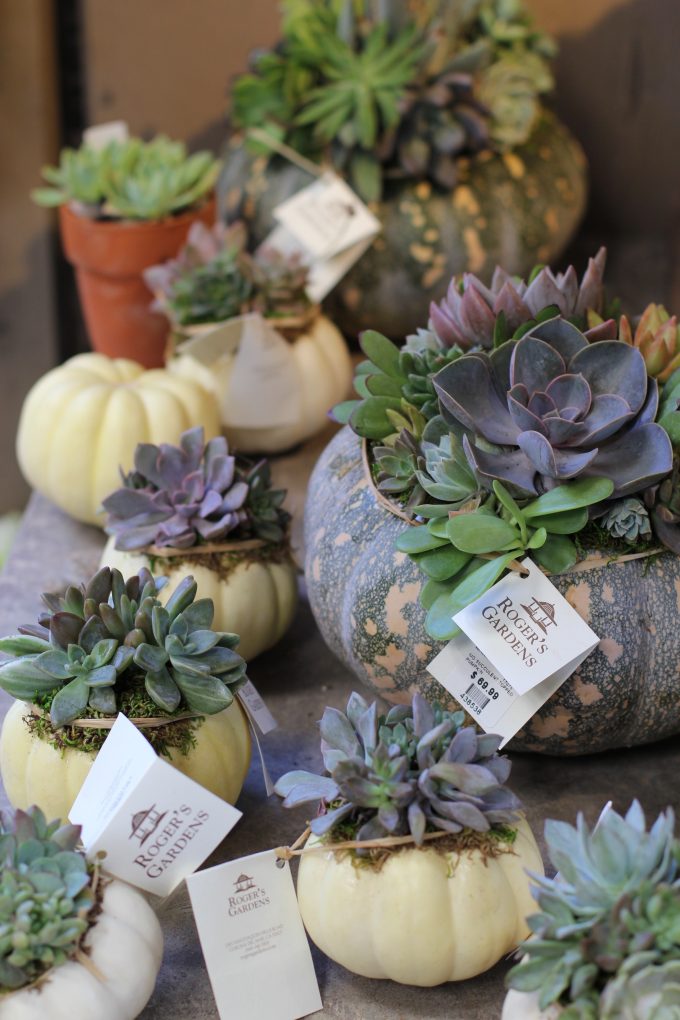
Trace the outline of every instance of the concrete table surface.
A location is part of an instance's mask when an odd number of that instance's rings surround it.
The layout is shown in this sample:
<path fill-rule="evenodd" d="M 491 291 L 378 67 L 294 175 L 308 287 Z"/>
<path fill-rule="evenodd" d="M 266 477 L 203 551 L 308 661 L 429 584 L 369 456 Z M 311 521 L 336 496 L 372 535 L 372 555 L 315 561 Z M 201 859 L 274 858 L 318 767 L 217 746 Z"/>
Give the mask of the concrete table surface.
<path fill-rule="evenodd" d="M 573 821 L 579 809 L 593 822 L 609 798 L 618 810 L 625 810 L 634 796 L 640 799 L 650 819 L 670 803 L 680 813 L 680 741 L 672 740 L 648 747 L 574 759 L 560 759 L 514 754 L 512 784 L 525 803 L 530 822 L 539 839 L 546 816 Z M 317 723 L 326 704 L 343 707 L 356 681 L 325 647 L 304 597 L 292 628 L 277 648 L 254 661 L 248 672 L 281 725 L 263 741 L 270 772 L 275 777 L 292 768 L 321 768 Z M 312 949 L 325 1009 L 316 1015 L 341 1020 L 436 1020 L 493 1020 L 500 1017 L 507 960 L 476 979 L 426 990 L 356 977 Z M 102 532 L 73 522 L 40 497 L 33 496 L 0 583 L 0 634 L 12 633 L 19 623 L 33 621 L 38 611 L 40 591 L 62 589 L 67 582 L 80 581 L 95 571 L 103 539 Z M 142 1015 L 145 1020 L 186 1020 L 218 1017 L 202 957 L 186 891 L 184 886 L 159 908 L 165 939 L 164 961 L 154 995 Z M 292 842 L 303 829 L 305 809 L 286 813 L 275 799 L 267 800 L 258 762 L 254 759 L 238 804 L 244 817 L 207 864 L 213 864 Z M 301 509 L 304 485 L 315 450 L 314 446 L 293 457 L 279 459 L 275 467 L 277 482 L 291 481 L 296 509 Z M 0 712 L 3 716 L 11 700 L 3 692 L 0 696 Z"/>

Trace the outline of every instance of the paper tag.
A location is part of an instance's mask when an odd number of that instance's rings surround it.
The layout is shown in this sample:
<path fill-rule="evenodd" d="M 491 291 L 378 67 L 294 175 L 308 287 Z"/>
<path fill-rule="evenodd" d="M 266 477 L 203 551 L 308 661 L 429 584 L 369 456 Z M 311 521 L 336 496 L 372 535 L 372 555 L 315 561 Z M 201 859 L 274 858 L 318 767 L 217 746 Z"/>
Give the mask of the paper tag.
<path fill-rule="evenodd" d="M 327 259 L 378 233 L 381 228 L 381 224 L 343 179 L 332 173 L 326 173 L 273 209 L 273 215 L 277 222 L 288 230 L 314 259 Z"/>
<path fill-rule="evenodd" d="M 110 142 L 126 142 L 129 138 L 128 126 L 126 122 L 121 120 L 117 120 L 89 127 L 83 133 L 83 141 L 85 145 L 94 150 L 98 151 L 106 147 Z"/>
<path fill-rule="evenodd" d="M 104 850 L 106 871 L 158 896 L 166 896 L 185 878 L 197 869 L 239 820 L 242 813 L 158 757 L 146 739 L 125 716 L 119 715 L 93 765 L 69 814 L 70 821 L 83 827 L 81 837 L 89 858 Z"/>
<path fill-rule="evenodd" d="M 241 317 L 242 331 L 228 386 L 221 401 L 221 413 L 224 424 L 239 427 L 266 428 L 294 424 L 301 419 L 301 383 L 292 346 L 259 314 L 253 313 Z"/>
<path fill-rule="evenodd" d="M 186 881 L 212 988 L 221 1020 L 296 1020 L 323 1009 L 307 938 L 300 915 L 288 862 L 278 862 L 274 851 L 266 851 L 199 872 Z"/>
<path fill-rule="evenodd" d="M 238 696 L 249 718 L 263 736 L 270 732 L 278 727 L 278 723 L 268 708 L 252 682 L 248 679 L 238 691 Z"/>
<path fill-rule="evenodd" d="M 480 598 L 455 616 L 454 620 L 464 632 L 456 636 L 429 665 L 428 670 L 477 720 L 484 731 L 502 734 L 504 746 L 577 668 L 599 643 L 599 639 L 533 562 L 529 557 L 522 564 L 530 570 L 527 578 L 514 571 L 503 578 Z"/>

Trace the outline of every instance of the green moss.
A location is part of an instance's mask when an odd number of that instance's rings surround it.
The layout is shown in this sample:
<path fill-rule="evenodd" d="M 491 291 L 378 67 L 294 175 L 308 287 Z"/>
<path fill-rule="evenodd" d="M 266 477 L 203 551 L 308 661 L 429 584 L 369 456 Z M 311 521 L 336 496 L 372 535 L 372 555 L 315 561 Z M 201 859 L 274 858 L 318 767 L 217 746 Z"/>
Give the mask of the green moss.
<path fill-rule="evenodd" d="M 278 543 L 267 543 L 260 547 L 238 551 L 231 551 L 207 553 L 193 552 L 189 549 L 176 556 L 164 557 L 145 554 L 150 570 L 155 576 L 162 574 L 164 569 L 173 569 L 176 565 L 197 566 L 204 567 L 213 572 L 222 580 L 226 580 L 242 563 L 284 563 L 290 561 L 291 557 L 289 541 Z"/>

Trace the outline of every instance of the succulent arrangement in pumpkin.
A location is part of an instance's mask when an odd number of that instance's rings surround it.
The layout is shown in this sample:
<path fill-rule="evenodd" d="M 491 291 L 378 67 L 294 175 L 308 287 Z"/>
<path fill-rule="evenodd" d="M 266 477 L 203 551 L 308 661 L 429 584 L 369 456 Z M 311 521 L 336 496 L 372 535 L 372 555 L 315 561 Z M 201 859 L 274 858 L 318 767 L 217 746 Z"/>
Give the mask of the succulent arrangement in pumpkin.
<path fill-rule="evenodd" d="M 172 327 L 168 366 L 172 373 L 199 383 L 215 394 L 222 413 L 222 428 L 229 439 L 239 448 L 252 452 L 278 452 L 312 436 L 327 424 L 327 410 L 350 391 L 351 359 L 341 333 L 307 296 L 309 270 L 297 255 L 288 255 L 272 247 L 262 246 L 253 255 L 247 251 L 247 229 L 240 221 L 226 227 L 220 222 L 209 228 L 199 221 L 191 226 L 186 243 L 174 258 L 146 270 L 143 277 L 156 298 L 155 307 L 169 318 Z M 238 370 L 238 344 L 230 340 L 198 354 L 185 341 L 210 333 L 219 326 L 247 313 L 258 313 L 289 343 L 293 382 L 297 389 L 296 413 L 276 428 L 265 421 L 261 426 L 245 425 L 234 419 L 230 388 Z M 267 357 L 267 349 L 258 356 Z"/>
<path fill-rule="evenodd" d="M 624 818 L 612 810 L 592 832 L 579 814 L 576 827 L 557 821 L 546 822 L 546 839 L 550 859 L 560 874 L 553 879 L 538 877 L 535 892 L 539 910 L 527 919 L 534 936 L 522 947 L 523 959 L 508 975 L 509 989 L 503 1008 L 502 1020 L 664 1020 L 680 1013 L 680 845 L 674 834 L 675 816 L 670 808 L 647 830 L 644 814 L 638 802 L 633 803 Z"/>
<path fill-rule="evenodd" d="M 278 202 L 309 182 L 307 172 L 273 154 L 282 144 L 342 175 L 366 201 L 376 203 L 384 228 L 381 239 L 339 287 L 336 309 L 346 333 L 371 325 L 394 337 L 417 325 L 417 306 L 423 295 L 438 296 L 447 277 L 467 269 L 490 271 L 500 254 L 500 208 L 496 188 L 503 187 L 504 230 L 508 230 L 507 209 L 518 210 L 512 249 L 517 253 L 513 271 L 528 272 L 538 249 L 547 260 L 557 255 L 579 221 L 585 196 L 584 162 L 579 147 L 542 103 L 554 84 L 549 63 L 556 50 L 553 41 L 535 28 L 521 0 L 475 0 L 453 5 L 443 0 L 392 0 L 371 5 L 355 0 L 289 0 L 284 5 L 281 42 L 272 50 L 253 53 L 250 72 L 235 79 L 232 96 L 232 120 L 245 137 L 237 136 L 226 150 L 219 188 L 225 216 L 248 215 L 260 242 L 271 227 L 271 212 Z M 560 195 L 553 185 L 557 176 L 567 183 Z"/>
<path fill-rule="evenodd" d="M 11 824 L 0 823 L 0 928 L 0 1017 L 19 1017 L 34 1020 L 45 1017 L 98 1015 L 103 1020 L 128 1020 L 139 1015 L 151 996 L 162 959 L 163 939 L 158 919 L 143 895 L 123 882 L 103 878 L 97 866 L 89 863 L 78 849 L 80 827 L 47 821 L 38 807 L 16 812 Z"/>
<path fill-rule="evenodd" d="M 125 580 L 119 570 L 102 567 L 86 584 L 68 587 L 63 594 L 43 594 L 44 609 L 36 625 L 21 625 L 18 634 L 0 639 L 0 651 L 14 657 L 0 666 L 0 687 L 16 699 L 5 719 L 0 737 L 0 771 L 9 802 L 20 809 L 35 803 L 48 815 L 65 819 L 117 714 L 122 711 L 136 723 L 155 749 L 177 768 L 232 804 L 237 798 L 250 763 L 250 740 L 247 720 L 234 696 L 245 679 L 246 663 L 236 650 L 238 634 L 213 629 L 214 607 L 210 598 L 197 598 L 197 582 L 186 575 L 164 605 L 158 596 L 165 579 L 153 577 L 145 567 Z"/>
<path fill-rule="evenodd" d="M 159 598 L 171 600 L 188 572 L 195 578 L 199 598 L 209 598 L 215 609 L 215 627 L 239 633 L 241 653 L 249 660 L 276 643 L 290 626 L 297 604 L 297 578 L 288 543 L 289 514 L 283 507 L 286 491 L 273 488 L 269 463 L 265 459 L 255 462 L 230 454 L 226 439 L 221 436 L 205 442 L 201 427 L 184 432 L 178 445 L 140 443 L 135 451 L 133 471 L 121 472 L 123 485 L 103 499 L 103 508 L 108 513 L 106 528 L 110 538 L 102 554 L 101 565 L 118 569 L 125 577 L 145 568 L 167 579 Z"/>
<path fill-rule="evenodd" d="M 510 772 L 510 760 L 496 753 L 501 739 L 466 726 L 464 712 L 447 712 L 416 694 L 410 705 L 393 706 L 386 715 L 353 692 L 344 711 L 326 707 L 320 726 L 325 776 L 296 770 L 281 777 L 275 787 L 285 807 L 319 804 L 301 855 L 297 884 L 299 908 L 310 937 L 328 956 L 360 975 L 425 986 L 469 978 L 489 968 L 529 934 L 523 917 L 533 905 L 524 868 L 542 873 L 541 858 L 518 799 L 505 784 Z"/>
<path fill-rule="evenodd" d="M 135 138 L 112 141 L 100 148 L 85 143 L 77 150 L 66 148 L 61 152 L 59 166 L 44 166 L 42 173 L 49 186 L 33 189 L 32 198 L 46 207 L 59 207 L 62 241 L 67 258 L 74 265 L 82 307 L 93 348 L 112 357 L 129 357 L 150 368 L 162 366 L 165 341 L 164 319 L 148 309 L 150 296 L 142 276 L 144 268 L 174 255 L 184 240 L 192 223 L 197 220 L 211 221 L 215 207 L 210 199 L 220 168 L 220 162 L 206 150 L 189 155 L 184 144 L 160 135 L 148 142 Z"/>
<path fill-rule="evenodd" d="M 361 343 L 368 360 L 358 366 L 355 384 L 359 399 L 337 406 L 334 417 L 353 429 L 330 446 L 319 481 L 336 505 L 343 501 L 338 485 L 356 493 L 357 469 L 346 472 L 342 450 L 355 466 L 360 438 L 373 496 L 366 552 L 373 567 L 366 585 L 381 589 L 384 607 L 354 604 L 351 663 L 363 659 L 357 648 L 377 633 L 396 597 L 384 601 L 390 573 L 399 592 L 416 590 L 426 614 L 417 618 L 404 607 L 402 614 L 415 633 L 404 643 L 404 625 L 398 619 L 384 624 L 383 665 L 395 647 L 395 670 L 407 681 L 435 655 L 431 641 L 447 641 L 459 632 L 452 618 L 527 556 L 568 589 L 572 569 L 585 559 L 600 567 L 615 559 L 624 573 L 640 557 L 652 557 L 665 549 L 680 553 L 677 457 L 680 372 L 676 367 L 677 324 L 662 307 L 650 306 L 634 330 L 615 304 L 606 306 L 603 285 L 605 250 L 592 259 L 580 283 L 572 266 L 563 275 L 539 266 L 526 283 L 498 269 L 489 288 L 470 274 L 452 281 L 445 299 L 431 305 L 428 327 L 409 337 L 401 349 L 373 330 L 362 335 Z M 356 534 L 355 522 L 342 517 L 336 528 L 319 530 L 328 515 L 313 479 L 307 513 L 308 579 L 311 603 L 333 647 L 344 647 L 332 620 L 316 608 L 332 592 L 336 602 L 339 582 L 313 576 L 314 564 L 351 556 L 348 577 L 365 579 L 367 568 L 357 569 L 362 546 L 355 540 L 345 553 L 328 552 L 338 533 Z M 364 520 L 372 494 L 350 503 Z M 417 574 L 394 559 L 394 548 L 418 566 Z M 385 519 L 384 508 L 410 524 L 397 535 L 394 517 Z M 381 547 L 380 531 L 392 537 L 393 547 Z M 329 486 L 328 467 L 339 472 L 336 486 Z M 667 734 L 680 722 L 666 719 Z M 628 633 L 616 643 L 628 648 Z"/>

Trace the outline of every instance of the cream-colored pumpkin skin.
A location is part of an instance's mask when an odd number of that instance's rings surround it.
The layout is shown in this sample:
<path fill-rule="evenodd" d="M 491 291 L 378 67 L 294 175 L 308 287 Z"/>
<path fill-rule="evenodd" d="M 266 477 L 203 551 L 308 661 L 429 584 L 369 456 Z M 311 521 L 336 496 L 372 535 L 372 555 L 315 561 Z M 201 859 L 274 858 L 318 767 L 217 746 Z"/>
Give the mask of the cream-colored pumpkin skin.
<path fill-rule="evenodd" d="M 223 430 L 231 445 L 237 450 L 250 453 L 273 453 L 283 451 L 311 437 L 325 427 L 329 410 L 348 395 L 352 379 L 352 364 L 348 349 L 342 335 L 329 319 L 319 315 L 306 332 L 297 337 L 292 344 L 295 366 L 299 381 L 300 411 L 297 421 L 275 427 L 247 428 L 223 425 Z M 226 391 L 232 371 L 233 360 L 222 359 L 220 369 L 207 366 L 187 354 L 179 354 L 168 361 L 168 369 L 179 377 L 192 380 L 213 391 L 219 402 Z"/>
<path fill-rule="evenodd" d="M 182 432 L 191 427 L 203 425 L 207 439 L 219 434 L 218 412 L 213 395 L 194 382 L 159 369 L 146 371 L 138 363 L 125 359 L 112 359 L 97 353 L 80 354 L 47 373 L 34 384 L 23 404 L 17 436 L 17 457 L 23 474 L 31 486 L 69 514 L 84 523 L 103 524 L 99 512 L 102 500 L 120 484 L 119 467 L 130 471 L 138 442 L 177 443 Z"/>
<path fill-rule="evenodd" d="M 167 576 L 169 580 L 159 594 L 161 601 L 166 602 L 186 574 L 192 574 L 198 585 L 197 598 L 212 598 L 215 608 L 214 629 L 240 634 L 238 651 L 247 662 L 278 642 L 293 621 L 298 599 L 296 570 L 292 562 L 242 562 L 224 580 L 215 572 L 194 562 L 184 563 L 169 569 L 169 561 L 159 557 L 153 561 L 154 576 Z M 118 568 L 126 579 L 144 567 L 151 568 L 150 558 L 140 553 L 126 553 L 115 549 L 114 539 L 110 538 L 103 552 L 100 565 Z"/>
<path fill-rule="evenodd" d="M 114 880 L 105 887 L 102 902 L 102 911 L 85 938 L 84 945 L 89 951 L 89 958 L 102 979 L 73 959 L 52 970 L 38 986 L 19 990 L 0 999 L 0 1020 L 132 1020 L 140 1014 L 152 994 L 163 955 L 163 939 L 158 919 L 142 894 L 123 882 Z"/>
<path fill-rule="evenodd" d="M 529 935 L 524 917 L 536 910 L 525 869 L 543 874 L 543 864 L 531 830 L 523 819 L 519 824 L 513 852 L 484 860 L 478 851 L 443 855 L 432 849 L 411 849 L 391 855 L 379 871 L 353 865 L 351 857 L 320 851 L 303 855 L 298 875 L 297 892 L 302 918 L 310 937 L 327 956 L 359 975 L 426 987 L 469 978 L 488 969 Z"/>
<path fill-rule="evenodd" d="M 11 807 L 24 809 L 36 803 L 48 817 L 65 819 L 95 759 L 94 754 L 71 748 L 61 751 L 32 734 L 23 720 L 30 708 L 22 702 L 15 701 L 6 715 L 0 735 L 0 773 Z M 173 749 L 168 761 L 180 771 L 230 803 L 236 802 L 249 767 L 251 749 L 249 728 L 243 710 L 235 701 L 229 708 L 213 716 L 206 716 L 196 731 L 196 745 L 186 757 Z"/>
<path fill-rule="evenodd" d="M 507 994 L 504 1001 L 501 1020 L 558 1020 L 563 1011 L 560 1006 L 552 1005 L 546 1010 L 540 1010 L 538 1003 L 538 993 L 526 993 L 511 989 Z"/>

